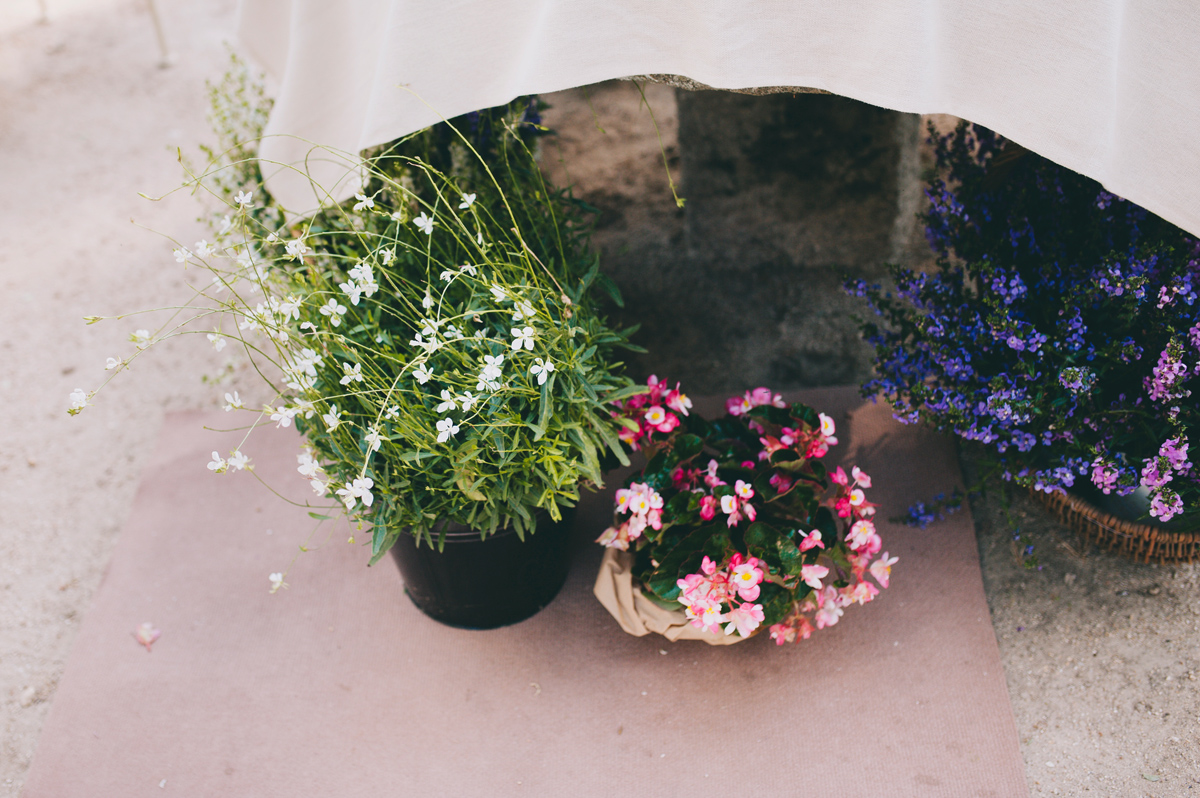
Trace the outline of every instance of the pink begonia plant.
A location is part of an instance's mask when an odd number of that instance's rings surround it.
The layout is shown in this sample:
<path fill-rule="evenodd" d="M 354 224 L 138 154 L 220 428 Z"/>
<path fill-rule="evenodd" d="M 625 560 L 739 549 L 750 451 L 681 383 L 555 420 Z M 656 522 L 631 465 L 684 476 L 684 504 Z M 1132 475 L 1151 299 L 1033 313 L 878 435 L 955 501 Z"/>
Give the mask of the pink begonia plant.
<path fill-rule="evenodd" d="M 762 387 L 726 401 L 727 417 L 710 423 L 688 412 L 691 404 L 679 390 L 652 376 L 645 393 L 619 403 L 616 415 L 629 420 L 621 438 L 632 447 L 647 450 L 647 466 L 616 494 L 615 522 L 596 541 L 608 547 L 635 552 L 633 573 L 647 596 L 665 606 L 680 606 L 691 624 L 704 632 L 748 637 L 765 626 L 778 644 L 806 639 L 816 630 L 837 624 L 848 606 L 870 602 L 889 584 L 891 569 L 898 559 L 879 553 L 883 544 L 874 521 L 877 506 L 866 499 L 872 478 L 855 465 L 848 475 L 840 465 L 829 472 L 820 461 L 837 442 L 835 419 L 800 404 L 788 405 L 780 395 Z"/>

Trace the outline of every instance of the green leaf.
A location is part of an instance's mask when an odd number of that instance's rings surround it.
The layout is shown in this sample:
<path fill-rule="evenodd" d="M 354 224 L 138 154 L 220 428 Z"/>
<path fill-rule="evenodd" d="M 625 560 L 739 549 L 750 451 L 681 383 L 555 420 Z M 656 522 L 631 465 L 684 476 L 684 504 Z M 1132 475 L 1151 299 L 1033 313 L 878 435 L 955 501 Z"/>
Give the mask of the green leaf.
<path fill-rule="evenodd" d="M 620 308 L 624 308 L 625 305 L 619 289 L 615 283 L 606 275 L 601 273 L 597 275 L 595 281 L 597 286 L 607 293 L 616 305 Z"/>
<path fill-rule="evenodd" d="M 395 542 L 399 535 L 399 531 L 391 531 L 386 527 L 378 524 L 374 526 L 372 534 L 372 556 L 369 561 L 368 565 L 373 565 L 379 561 L 387 552 Z"/>
<path fill-rule="evenodd" d="M 312 518 L 323 521 L 332 520 L 332 517 L 327 515 L 319 514 L 315 512 L 309 511 L 308 515 Z"/>
<path fill-rule="evenodd" d="M 635 396 L 649 393 L 650 389 L 648 385 L 632 385 L 624 387 L 606 395 L 603 400 L 604 403 L 610 403 L 626 399 Z"/>

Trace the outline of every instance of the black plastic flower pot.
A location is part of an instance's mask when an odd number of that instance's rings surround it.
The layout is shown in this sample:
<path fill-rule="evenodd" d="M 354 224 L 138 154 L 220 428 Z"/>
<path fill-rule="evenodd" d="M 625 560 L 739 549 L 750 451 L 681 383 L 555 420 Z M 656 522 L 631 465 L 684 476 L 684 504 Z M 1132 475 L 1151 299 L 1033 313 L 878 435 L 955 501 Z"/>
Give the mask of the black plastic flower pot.
<path fill-rule="evenodd" d="M 406 593 L 415 605 L 430 618 L 450 626 L 469 629 L 490 629 L 513 624 L 531 617 L 550 603 L 565 583 L 572 553 L 570 530 L 574 509 L 563 508 L 563 521 L 555 523 L 544 513 L 537 513 L 537 530 L 522 541 L 510 527 L 481 540 L 479 532 L 457 524 L 448 524 L 442 550 L 417 541 L 413 535 L 401 535 L 391 550 L 400 570 Z"/>

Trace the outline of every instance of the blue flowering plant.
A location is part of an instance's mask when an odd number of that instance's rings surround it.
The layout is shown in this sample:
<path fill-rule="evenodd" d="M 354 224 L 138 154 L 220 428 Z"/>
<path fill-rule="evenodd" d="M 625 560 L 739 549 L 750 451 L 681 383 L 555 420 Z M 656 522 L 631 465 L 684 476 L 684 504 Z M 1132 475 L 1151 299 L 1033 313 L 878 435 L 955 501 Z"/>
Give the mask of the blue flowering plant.
<path fill-rule="evenodd" d="M 863 386 L 864 395 L 884 395 L 904 423 L 921 421 L 986 448 L 1002 478 L 1040 491 L 1079 490 L 1113 494 L 1148 493 L 1148 515 L 1192 530 L 1200 526 L 1200 472 L 1190 461 L 1188 441 L 1200 423 L 1192 388 L 1200 371 L 1200 247 L 1194 238 L 1142 208 L 1104 190 L 1098 183 L 1046 160 L 981 127 L 963 123 L 943 137 L 930 130 L 938 162 L 925 190 L 931 206 L 924 216 L 927 238 L 937 256 L 937 268 L 925 273 L 892 266 L 895 292 L 857 280 L 847 287 L 867 301 L 876 315 L 861 326 L 877 354 L 876 375 Z"/>

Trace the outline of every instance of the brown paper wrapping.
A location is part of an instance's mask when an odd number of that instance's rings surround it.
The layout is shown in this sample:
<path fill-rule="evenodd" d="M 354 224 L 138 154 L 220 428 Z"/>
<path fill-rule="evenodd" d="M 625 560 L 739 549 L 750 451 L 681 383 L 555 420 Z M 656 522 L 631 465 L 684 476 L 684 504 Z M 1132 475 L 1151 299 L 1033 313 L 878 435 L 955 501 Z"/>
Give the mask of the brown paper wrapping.
<path fill-rule="evenodd" d="M 711 645 L 729 645 L 746 639 L 736 633 L 730 634 L 705 632 L 691 625 L 683 611 L 666 610 L 643 595 L 640 586 L 634 584 L 631 571 L 633 555 L 610 547 L 605 552 L 593 590 L 596 597 L 628 634 L 641 637 L 653 632 L 660 634 L 672 641 L 683 640 L 701 640 Z"/>

